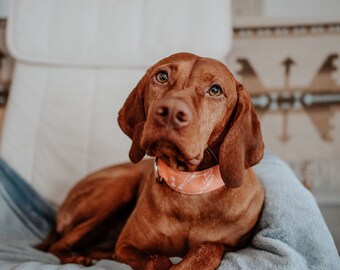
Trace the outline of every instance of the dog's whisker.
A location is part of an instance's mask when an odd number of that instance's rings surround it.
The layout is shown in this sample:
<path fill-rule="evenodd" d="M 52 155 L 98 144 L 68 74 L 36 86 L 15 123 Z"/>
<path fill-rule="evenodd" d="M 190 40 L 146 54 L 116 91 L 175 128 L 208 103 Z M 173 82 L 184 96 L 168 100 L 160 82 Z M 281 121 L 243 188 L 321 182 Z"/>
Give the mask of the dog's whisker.
<path fill-rule="evenodd" d="M 207 146 L 207 148 L 205 150 L 209 156 L 210 157 L 211 157 L 211 153 L 212 155 L 218 164 L 218 160 L 216 156 L 209 146 Z"/>
<path fill-rule="evenodd" d="M 209 158 L 211 158 L 211 156 L 210 152 L 206 149 L 203 151 L 206 152 Z"/>

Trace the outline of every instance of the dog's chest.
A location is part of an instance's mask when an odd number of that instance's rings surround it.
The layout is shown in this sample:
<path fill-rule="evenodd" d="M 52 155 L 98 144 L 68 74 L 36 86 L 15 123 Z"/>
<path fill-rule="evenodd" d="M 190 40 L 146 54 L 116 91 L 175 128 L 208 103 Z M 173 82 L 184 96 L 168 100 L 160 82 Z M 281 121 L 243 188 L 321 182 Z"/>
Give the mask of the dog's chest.
<path fill-rule="evenodd" d="M 230 217 L 229 210 L 230 206 L 225 198 L 225 193 L 223 189 L 199 195 L 189 195 L 178 193 L 167 187 L 165 183 L 160 183 L 154 182 L 149 187 L 148 198 L 144 205 L 149 209 L 145 212 L 150 212 L 157 213 L 152 221 L 152 230 L 154 230 L 156 235 L 160 236 L 164 241 L 158 241 L 163 245 L 169 245 L 176 249 L 183 249 L 183 246 L 190 248 L 205 241 L 220 242 L 227 242 L 230 234 L 230 230 L 234 230 L 227 217 Z"/>
<path fill-rule="evenodd" d="M 129 241 L 133 241 L 139 249 L 152 253 L 161 254 L 168 256 L 182 256 L 186 254 L 191 247 L 195 246 L 207 241 L 222 243 L 230 247 L 238 246 L 244 237 L 248 235 L 252 226 L 248 226 L 253 218 L 246 214 L 254 211 L 246 211 L 253 200 L 250 198 L 246 199 L 239 195 L 245 191 L 237 191 L 240 189 L 228 189 L 223 187 L 214 191 L 208 193 L 197 195 L 187 195 L 176 192 L 171 189 L 164 183 L 159 183 L 154 180 L 150 181 L 153 178 L 145 178 L 144 184 L 139 196 L 137 204 L 126 225 L 120 238 L 120 242 Z"/>

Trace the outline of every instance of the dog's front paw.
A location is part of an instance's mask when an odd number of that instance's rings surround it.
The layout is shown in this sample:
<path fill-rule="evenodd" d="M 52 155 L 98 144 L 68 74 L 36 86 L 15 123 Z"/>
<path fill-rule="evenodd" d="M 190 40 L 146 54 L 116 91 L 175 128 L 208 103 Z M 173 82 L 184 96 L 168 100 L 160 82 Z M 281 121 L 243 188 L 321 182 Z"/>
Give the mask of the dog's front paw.
<path fill-rule="evenodd" d="M 148 262 L 146 264 L 145 270 L 166 270 L 170 269 L 173 264 L 171 262 L 168 257 L 160 255 L 151 255 L 149 258 Z"/>
<path fill-rule="evenodd" d="M 223 244 L 210 242 L 205 242 L 191 249 L 188 254 L 184 257 L 182 261 L 172 267 L 171 266 L 171 270 L 213 270 L 217 269 L 224 254 L 225 248 Z"/>

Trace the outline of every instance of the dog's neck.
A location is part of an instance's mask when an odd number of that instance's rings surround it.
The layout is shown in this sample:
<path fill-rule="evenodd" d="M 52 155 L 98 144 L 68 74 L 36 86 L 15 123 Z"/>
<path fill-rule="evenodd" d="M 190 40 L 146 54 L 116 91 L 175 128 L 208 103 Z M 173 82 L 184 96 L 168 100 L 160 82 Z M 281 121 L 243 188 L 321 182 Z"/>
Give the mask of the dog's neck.
<path fill-rule="evenodd" d="M 156 158 L 155 161 L 155 176 L 158 181 L 165 181 L 169 187 L 177 192 L 185 194 L 200 194 L 207 193 L 211 191 L 215 190 L 225 185 L 221 177 L 219 167 L 218 165 L 212 167 L 202 171 L 190 172 L 184 172 L 175 170 L 166 165 L 167 164 L 160 159 Z"/>

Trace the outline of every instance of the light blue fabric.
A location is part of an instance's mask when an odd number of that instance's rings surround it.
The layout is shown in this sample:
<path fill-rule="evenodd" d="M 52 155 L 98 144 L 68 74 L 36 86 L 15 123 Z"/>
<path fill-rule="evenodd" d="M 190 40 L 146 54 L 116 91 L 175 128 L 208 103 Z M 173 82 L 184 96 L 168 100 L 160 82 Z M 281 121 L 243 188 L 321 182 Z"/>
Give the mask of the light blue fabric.
<path fill-rule="evenodd" d="M 266 153 L 264 160 L 254 168 L 266 191 L 265 205 L 257 227 L 256 233 L 249 247 L 234 253 L 226 253 L 219 269 L 308 269 L 327 270 L 340 269 L 340 260 L 334 242 L 324 221 L 313 196 L 302 186 L 288 166 L 274 155 Z M 35 250 L 32 245 L 38 242 L 46 235 L 53 224 L 55 213 L 54 209 L 50 206 L 0 159 L 0 270 L 76 270 L 84 268 L 75 264 L 60 265 L 58 259 L 53 255 Z M 113 261 L 101 260 L 94 266 L 87 268 L 92 270 L 109 269 L 125 270 L 131 267 Z"/>
<path fill-rule="evenodd" d="M 47 234 L 54 223 L 55 210 L 49 205 L 17 174 L 0 158 L 0 236 L 2 241 L 7 240 L 25 240 L 29 242 L 41 239 Z"/>
<path fill-rule="evenodd" d="M 226 254 L 220 268 L 222 269 L 310 269 L 321 270 L 340 269 L 340 260 L 335 244 L 312 194 L 301 184 L 287 164 L 272 154 L 266 153 L 263 161 L 254 168 L 257 175 L 265 187 L 265 204 L 258 225 L 257 232 L 252 241 L 250 246 L 238 252 Z"/>

